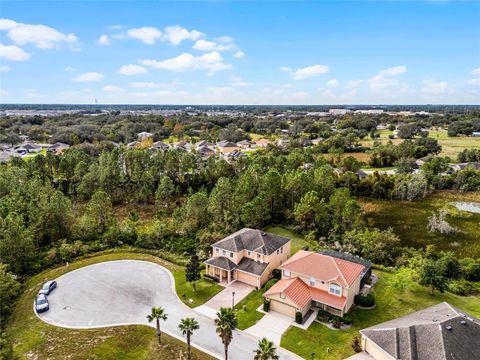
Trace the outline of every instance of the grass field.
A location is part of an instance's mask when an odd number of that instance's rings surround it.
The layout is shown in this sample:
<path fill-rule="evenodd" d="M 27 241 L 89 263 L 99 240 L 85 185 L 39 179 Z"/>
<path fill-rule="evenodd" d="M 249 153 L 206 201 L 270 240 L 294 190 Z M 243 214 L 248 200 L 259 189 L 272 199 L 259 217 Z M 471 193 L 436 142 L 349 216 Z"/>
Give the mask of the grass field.
<path fill-rule="evenodd" d="M 24 293 L 21 295 L 7 324 L 6 331 L 13 341 L 15 353 L 21 358 L 28 359 L 63 359 L 67 358 L 74 359 L 186 359 L 186 343 L 164 334 L 162 347 L 157 345 L 155 329 L 145 326 L 127 326 L 88 330 L 75 330 L 62 328 L 49 325 L 37 318 L 32 309 L 33 300 L 40 286 L 48 279 L 56 278 L 65 273 L 78 268 L 101 262 L 114 260 L 131 259 L 150 261 L 161 265 L 171 270 L 175 278 L 177 294 L 182 298 L 182 294 L 186 294 L 184 301 L 189 306 L 197 306 L 203 303 L 223 288 L 218 285 L 203 279 L 197 283 L 197 294 L 194 294 L 190 284 L 186 284 L 183 272 L 183 268 L 150 255 L 124 252 L 117 252 L 88 258 L 74 262 L 69 265 L 47 270 L 29 279 L 26 284 Z M 200 360 L 213 358 L 193 348 L 193 358 Z M 189 298 L 193 298 L 193 303 L 188 302 Z"/>
<path fill-rule="evenodd" d="M 362 329 L 421 309 L 445 301 L 478 318 L 480 314 L 480 300 L 476 297 L 461 297 L 448 293 L 431 295 L 428 289 L 418 286 L 412 291 L 399 296 L 389 285 L 389 280 L 393 274 L 375 271 L 379 277 L 379 281 L 375 286 L 373 291 L 376 298 L 377 306 L 372 310 L 364 310 L 356 309 L 352 311 L 353 326 L 346 330 L 332 330 L 315 321 L 306 331 L 296 327 L 291 327 L 282 337 L 281 346 L 307 359 L 311 359 L 311 354 L 315 352 L 315 359 L 343 359 L 354 354 L 351 344 L 353 338 Z"/>
<path fill-rule="evenodd" d="M 442 148 L 441 156 L 449 156 L 453 162 L 457 162 L 457 156 L 463 149 L 480 148 L 480 137 L 448 137 L 447 131 L 442 129 L 433 129 L 429 131 L 429 137 L 432 138 L 437 139 Z M 383 144 L 391 140 L 387 137 L 393 134 L 394 131 L 386 130 L 379 131 L 380 136 L 380 140 Z M 373 143 L 371 139 L 362 140 L 362 145 L 372 147 Z M 403 139 L 392 139 L 391 141 L 395 144 L 403 142 Z"/>
<path fill-rule="evenodd" d="M 480 256 L 480 214 L 469 213 L 457 211 L 450 203 L 454 201 L 465 201 L 480 202 L 480 193 L 464 193 L 452 191 L 438 191 L 424 199 L 412 202 L 368 199 L 359 199 L 365 212 L 369 225 L 383 229 L 392 228 L 402 241 L 403 245 L 415 247 L 423 247 L 432 244 L 443 250 L 451 250 L 463 256 L 471 256 L 476 257 Z M 448 235 L 434 234 L 429 232 L 427 227 L 429 218 L 433 212 L 446 206 L 451 210 L 452 214 L 447 217 L 447 221 L 461 231 Z"/>

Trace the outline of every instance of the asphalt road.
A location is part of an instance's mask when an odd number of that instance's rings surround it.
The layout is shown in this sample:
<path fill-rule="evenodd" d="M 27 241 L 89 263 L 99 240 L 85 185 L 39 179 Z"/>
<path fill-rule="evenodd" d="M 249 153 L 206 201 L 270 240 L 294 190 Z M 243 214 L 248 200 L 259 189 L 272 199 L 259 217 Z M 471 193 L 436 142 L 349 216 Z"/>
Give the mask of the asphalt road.
<path fill-rule="evenodd" d="M 176 295 L 173 284 L 173 278 L 168 270 L 154 263 L 132 260 L 123 260 L 95 264 L 69 272 L 56 279 L 59 286 L 48 296 L 51 308 L 48 312 L 38 315 L 42 320 L 53 325 L 70 328 L 95 328 L 119 325 L 140 324 L 155 325 L 148 323 L 146 317 L 151 311 L 152 307 L 162 306 L 168 315 L 168 321 L 160 323 L 162 330 L 171 335 L 184 340 L 178 328 L 179 320 L 185 317 L 195 317 L 200 325 L 200 329 L 192 335 L 192 345 L 218 358 L 223 358 L 223 345 L 220 338 L 216 333 L 213 320 L 196 312 L 181 302 Z M 242 360 L 253 359 L 253 352 L 257 347 L 258 338 L 240 331 L 235 331 L 229 349 L 229 358 L 233 360 Z M 296 355 L 279 348 L 278 353 L 281 360 L 299 359 Z"/>

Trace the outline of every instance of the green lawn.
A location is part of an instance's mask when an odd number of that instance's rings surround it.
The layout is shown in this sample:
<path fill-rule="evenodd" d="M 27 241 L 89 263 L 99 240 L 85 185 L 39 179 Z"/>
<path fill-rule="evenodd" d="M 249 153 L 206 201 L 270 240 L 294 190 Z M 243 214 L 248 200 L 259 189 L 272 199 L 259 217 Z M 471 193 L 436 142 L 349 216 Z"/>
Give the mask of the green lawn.
<path fill-rule="evenodd" d="M 13 341 L 15 353 L 21 358 L 28 359 L 65 359 L 67 354 L 69 359 L 184 359 L 186 355 L 186 345 L 180 341 L 164 334 L 163 339 L 163 344 L 160 348 L 156 342 L 155 329 L 145 326 L 128 326 L 89 330 L 75 330 L 62 328 L 49 325 L 38 319 L 32 310 L 32 302 L 40 286 L 48 279 L 56 278 L 63 274 L 78 268 L 105 261 L 128 259 L 142 260 L 157 263 L 171 270 L 176 281 L 176 290 L 180 298 L 186 293 L 186 304 L 193 307 L 202 304 L 212 296 L 220 291 L 222 287 L 210 281 L 202 280 L 197 283 L 198 293 L 194 294 L 190 284 L 186 284 L 183 272 L 183 268 L 153 256 L 144 254 L 124 252 L 115 252 L 87 258 L 74 262 L 69 265 L 47 270 L 30 278 L 25 285 L 25 291 L 20 297 L 8 322 L 6 328 L 7 333 Z M 212 359 L 210 356 L 194 349 L 194 359 Z M 191 297 L 194 303 L 188 302 Z"/>
<path fill-rule="evenodd" d="M 340 331 L 330 329 L 320 323 L 314 322 L 307 331 L 296 327 L 291 327 L 282 337 L 281 346 L 305 358 L 310 358 L 312 353 L 315 352 L 315 359 L 343 359 L 354 354 L 351 344 L 353 338 L 362 329 L 424 308 L 441 302 L 446 301 L 473 316 L 480 317 L 480 301 L 478 297 L 461 297 L 448 293 L 432 295 L 428 289 L 418 286 L 413 292 L 408 292 L 401 296 L 396 295 L 396 293 L 388 284 L 392 274 L 376 271 L 375 272 L 379 277 L 379 281 L 374 288 L 374 292 L 378 306 L 372 310 L 363 310 L 357 309 L 352 311 L 353 325 L 350 329 Z"/>
<path fill-rule="evenodd" d="M 263 303 L 263 294 L 265 291 L 264 287 L 263 289 L 253 291 L 245 298 L 235 306 L 236 311 L 237 315 L 238 324 L 238 328 L 242 330 L 252 326 L 260 320 L 264 315 L 264 314 L 255 310 Z"/>
<path fill-rule="evenodd" d="M 447 131 L 443 129 L 429 129 L 429 138 L 437 139 L 442 148 L 441 156 L 449 156 L 453 161 L 457 161 L 457 156 L 463 149 L 480 148 L 480 138 L 461 136 L 463 137 L 449 137 Z M 379 131 L 380 139 L 375 139 L 384 143 L 391 140 L 387 137 L 394 132 L 387 129 Z M 373 139 L 365 139 L 361 141 L 362 145 L 371 147 L 373 144 Z M 403 142 L 403 139 L 393 139 L 392 142 L 396 144 Z"/>
<path fill-rule="evenodd" d="M 365 212 L 369 225 L 383 229 L 391 227 L 400 238 L 404 245 L 415 247 L 423 247 L 429 244 L 434 244 L 440 249 L 454 251 L 462 256 L 471 256 L 476 257 L 480 256 L 480 214 L 456 211 L 454 207 L 448 204 L 454 201 L 467 201 L 480 202 L 480 193 L 464 193 L 453 191 L 438 191 L 424 199 L 412 202 L 369 199 L 361 199 L 361 204 Z M 428 231 L 428 219 L 433 212 L 445 206 L 452 210 L 452 215 L 447 216 L 447 221 L 461 231 L 450 235 L 433 234 Z"/>

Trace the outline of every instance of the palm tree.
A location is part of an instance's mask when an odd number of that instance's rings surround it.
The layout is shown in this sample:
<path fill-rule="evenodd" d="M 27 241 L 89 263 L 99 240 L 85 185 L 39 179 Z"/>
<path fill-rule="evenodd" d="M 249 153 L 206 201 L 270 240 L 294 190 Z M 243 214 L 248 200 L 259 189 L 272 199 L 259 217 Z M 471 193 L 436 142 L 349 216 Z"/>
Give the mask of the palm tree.
<path fill-rule="evenodd" d="M 199 329 L 199 325 L 195 318 L 187 318 L 189 317 L 182 319 L 178 327 L 181 330 L 183 335 L 186 335 L 187 339 L 188 358 L 190 358 L 190 353 L 191 349 L 190 342 L 190 338 L 193 333 L 194 330 L 198 330 Z"/>
<path fill-rule="evenodd" d="M 160 320 L 166 321 L 168 316 L 167 315 L 162 307 L 159 307 L 155 308 L 155 306 L 152 310 L 151 314 L 148 315 L 147 318 L 149 322 L 156 320 L 156 326 L 158 341 L 160 345 L 161 342 L 161 335 L 160 324 Z"/>
<path fill-rule="evenodd" d="M 237 325 L 237 320 L 236 315 L 234 309 L 230 308 L 222 308 L 217 312 L 217 318 L 215 319 L 216 331 L 221 338 L 224 345 L 225 356 L 225 360 L 228 360 L 228 347 L 232 339 L 233 335 L 233 331 Z"/>
<path fill-rule="evenodd" d="M 277 360 L 280 358 L 279 357 L 276 353 L 276 348 L 273 343 L 274 342 L 270 341 L 266 338 L 262 338 L 258 343 L 258 349 L 254 351 L 255 355 L 253 360 Z"/>

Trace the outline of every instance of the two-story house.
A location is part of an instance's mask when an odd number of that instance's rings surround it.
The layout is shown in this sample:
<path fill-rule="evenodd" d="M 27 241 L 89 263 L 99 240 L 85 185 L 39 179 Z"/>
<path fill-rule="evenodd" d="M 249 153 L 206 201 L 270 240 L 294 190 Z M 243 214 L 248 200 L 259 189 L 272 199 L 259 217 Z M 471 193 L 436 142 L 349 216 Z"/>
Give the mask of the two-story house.
<path fill-rule="evenodd" d="M 255 229 L 244 228 L 213 244 L 212 247 L 212 257 L 205 262 L 206 268 L 206 274 L 212 276 L 228 283 L 235 280 L 243 282 L 259 288 L 272 277 L 272 271 L 277 268 L 289 258 L 291 241 L 290 239 Z"/>
<path fill-rule="evenodd" d="M 301 250 L 281 265 L 282 277 L 277 283 L 264 294 L 265 298 L 270 301 L 270 310 L 275 311 L 294 317 L 297 311 L 304 315 L 314 306 L 342 317 L 353 306 L 354 296 L 360 292 L 362 273 L 364 269 L 363 265 L 323 254 Z"/>

